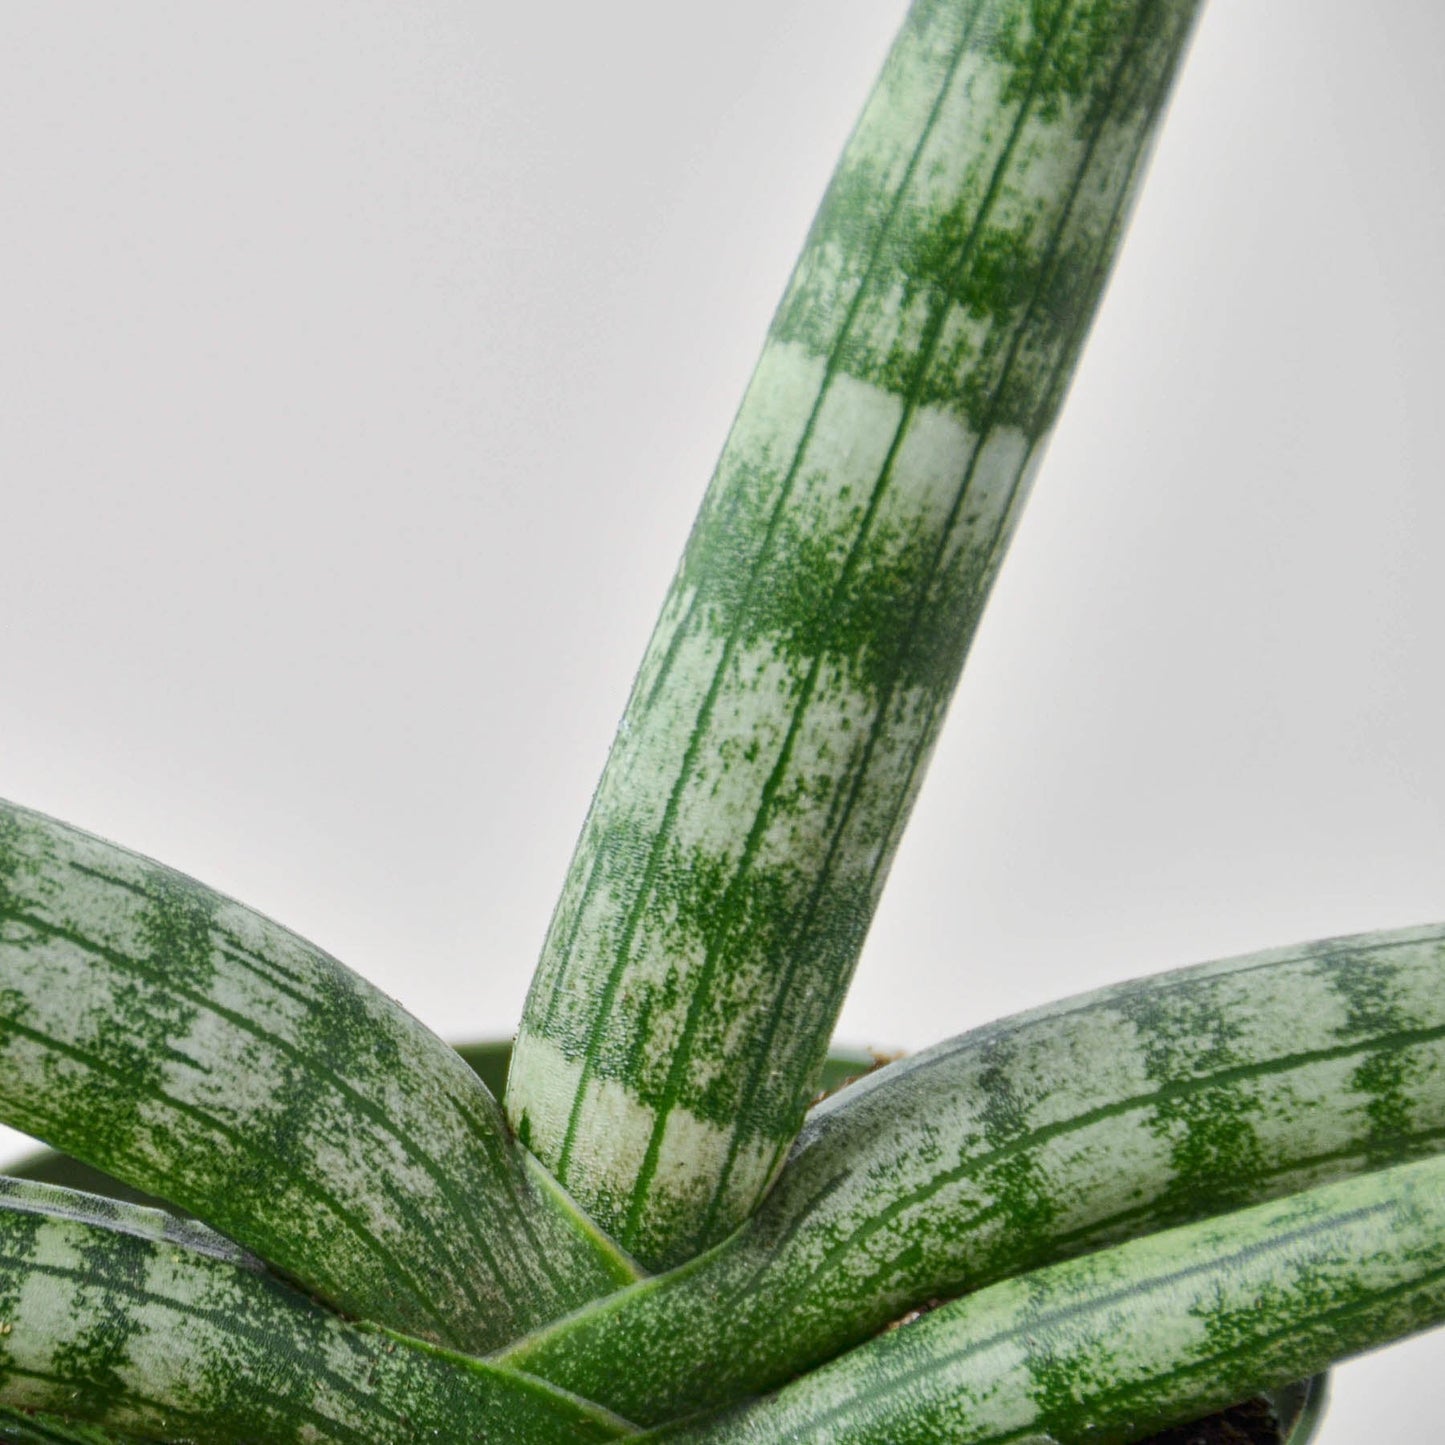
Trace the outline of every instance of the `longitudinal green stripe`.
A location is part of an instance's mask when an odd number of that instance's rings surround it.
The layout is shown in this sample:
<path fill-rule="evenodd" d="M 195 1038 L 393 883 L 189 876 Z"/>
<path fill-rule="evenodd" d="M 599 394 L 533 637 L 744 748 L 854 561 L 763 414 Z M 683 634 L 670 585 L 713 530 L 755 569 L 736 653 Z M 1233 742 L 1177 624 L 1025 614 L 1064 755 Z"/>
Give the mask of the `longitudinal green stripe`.
<path fill-rule="evenodd" d="M 756 1203 L 798 1127 L 911 800 L 1095 307 L 1197 0 L 916 0 L 837 171 L 776 317 L 640 671 L 551 926 L 518 1041 L 507 1106 L 519 1134 L 601 1223 L 649 1266 L 676 1262 L 730 1231 Z"/>
<path fill-rule="evenodd" d="M 13 1177 L 56 1184 L 90 1193 L 154 1207 L 165 1203 L 65 1154 L 42 1148 L 5 1167 Z M 491 1041 L 454 1046 L 460 1056 L 493 1094 L 502 1092 L 512 1051 L 511 1041 Z M 845 1049 L 828 1054 L 819 1081 L 820 1092 L 831 1092 L 879 1066 L 875 1058 L 863 1052 Z"/>
<path fill-rule="evenodd" d="M 325 954 L 267 920 L 176 873 L 38 815 L 0 803 L 0 1118 L 148 1193 L 165 1198 L 215 1224 L 347 1311 L 463 1348 L 485 1350 L 631 1277 L 616 1254 L 548 1188 L 508 1135 L 499 1108 L 460 1058 L 390 1000 Z"/>
<path fill-rule="evenodd" d="M 1445 1321 L 1445 1157 L 1380 1171 L 1138 1240 L 1003 1282 L 886 1334 L 770 1397 L 717 1420 L 644 1436 L 683 1445 L 779 1445 L 824 1440 L 833 1445 L 1046 1445 L 1123 1445 L 1356 1353 Z"/>
<path fill-rule="evenodd" d="M 61 1417 L 0 1409 L 0 1441 L 5 1445 L 139 1445 L 137 1437 L 65 1420 Z"/>
<path fill-rule="evenodd" d="M 768 1199 L 733 1237 L 694 1262 L 608 1298 L 520 1343 L 503 1358 L 642 1422 L 653 1423 L 768 1389 L 871 1335 L 914 1306 L 1113 1241 L 1445 1148 L 1445 926 L 1330 941 L 1186 969 L 1092 993 L 983 1028 L 868 1076 L 814 1110 Z"/>
<path fill-rule="evenodd" d="M 112 1177 L 55 1150 L 39 1149 L 5 1167 L 13 1177 L 42 1181 L 155 1207 L 163 1202 Z M 511 1040 L 454 1045 L 455 1049 L 492 1094 L 499 1095 L 504 1088 L 512 1050 Z M 843 1049 L 830 1052 L 819 1078 L 819 1093 L 831 1093 L 880 1066 L 875 1056 L 857 1050 Z"/>
<path fill-rule="evenodd" d="M 235 1245 L 199 1225 L 174 1221 L 162 1213 L 42 1185 L 0 1179 L 0 1404 L 11 1410 L 39 1410 L 157 1440 L 298 1442 L 367 1445 L 433 1440 L 478 1440 L 543 1445 L 612 1440 L 628 1427 L 605 1413 L 536 1381 L 382 1330 L 353 1327 L 269 1274 Z"/>
<path fill-rule="evenodd" d="M 499 1096 L 504 1091 L 513 1049 L 512 1040 L 455 1045 L 458 1052 L 493 1094 Z M 832 1092 L 848 1082 L 865 1074 L 877 1066 L 877 1060 L 873 1055 L 853 1049 L 845 1048 L 830 1051 L 822 1066 L 818 1081 L 818 1092 L 824 1093 Z"/>

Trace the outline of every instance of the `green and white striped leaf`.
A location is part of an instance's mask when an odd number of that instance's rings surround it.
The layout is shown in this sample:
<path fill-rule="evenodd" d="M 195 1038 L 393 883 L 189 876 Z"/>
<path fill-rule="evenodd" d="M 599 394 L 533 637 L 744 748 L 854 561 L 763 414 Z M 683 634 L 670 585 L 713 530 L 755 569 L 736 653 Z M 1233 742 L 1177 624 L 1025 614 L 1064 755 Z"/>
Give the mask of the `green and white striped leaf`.
<path fill-rule="evenodd" d="M 212 1223 L 346 1311 L 474 1352 L 494 1347 L 635 1275 L 510 1138 L 497 1104 L 459 1057 L 389 999 L 319 950 L 251 911 L 167 869 L 34 813 L 0 803 L 0 1119 Z"/>
<path fill-rule="evenodd" d="M 514 1045 L 510 1039 L 505 1041 L 491 1041 L 453 1045 L 457 1051 L 494 1095 L 500 1097 L 505 1089 Z M 853 1048 L 833 1047 L 823 1062 L 817 1082 L 817 1091 L 821 1094 L 830 1093 L 879 1066 L 879 1059 L 873 1054 Z"/>
<path fill-rule="evenodd" d="M 1445 1158 L 1436 1157 L 1317 1188 L 1211 1220 L 1156 1234 L 1002 1282 L 887 1333 L 767 1398 L 713 1421 L 659 1431 L 641 1438 L 684 1445 L 789 1445 L 799 1441 L 846 1445 L 1124 1445 L 1383 1343 L 1445 1322 Z"/>
<path fill-rule="evenodd" d="M 476 1440 L 554 1445 L 610 1440 L 628 1432 L 626 1424 L 538 1381 L 373 1327 L 353 1327 L 271 1275 L 237 1246 L 203 1226 L 150 1210 L 27 1182 L 0 1179 L 0 1402 L 6 1409 L 51 1412 L 148 1440 L 297 1442 L 372 1445 L 379 1441 Z"/>
<path fill-rule="evenodd" d="M 39 1149 L 6 1166 L 6 1172 L 14 1177 L 60 1185 L 90 1193 L 154 1207 L 165 1207 L 175 1212 L 176 1206 L 125 1184 L 102 1171 L 55 1150 Z M 460 1056 L 495 1097 L 504 1089 L 512 1048 L 511 1040 L 453 1045 Z M 819 1080 L 820 1093 L 831 1093 L 880 1066 L 877 1059 L 866 1052 L 845 1049 L 829 1052 Z"/>
<path fill-rule="evenodd" d="M 988 1026 L 870 1075 L 814 1110 L 771 1194 L 733 1238 L 674 1272 L 643 1282 L 519 1343 L 502 1358 L 648 1424 L 759 1393 L 863 1340 L 912 1308 L 1104 1244 L 1438 1150 L 1445 1146 L 1445 926 L 1337 940 L 1186 969 L 1095 992 Z"/>
<path fill-rule="evenodd" d="M 1198 0 L 916 0 L 831 184 L 774 322 L 643 662 L 569 872 L 526 1009 L 506 1102 L 516 1131 L 600 1223 L 650 1268 L 677 1262 L 730 1232 L 754 1207 L 800 1125 L 841 1001 L 948 701 L 1106 279 Z"/>

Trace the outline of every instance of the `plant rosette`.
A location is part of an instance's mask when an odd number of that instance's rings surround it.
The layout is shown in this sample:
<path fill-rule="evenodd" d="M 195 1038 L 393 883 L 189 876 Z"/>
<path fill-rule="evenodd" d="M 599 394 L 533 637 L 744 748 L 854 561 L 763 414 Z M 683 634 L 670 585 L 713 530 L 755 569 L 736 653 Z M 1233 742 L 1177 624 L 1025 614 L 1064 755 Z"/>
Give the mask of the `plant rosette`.
<path fill-rule="evenodd" d="M 1199 8 L 1198 0 L 915 0 L 847 144 L 782 299 L 661 610 L 563 884 L 503 1080 L 495 1047 L 469 1061 L 332 954 L 207 885 L 27 807 L 0 802 L 0 1118 L 144 1196 L 125 1200 L 94 1175 L 0 1179 L 0 1438 L 16 1442 L 284 1442 L 368 1445 L 423 1439 L 565 1445 L 629 1438 L 683 1445 L 1129 1445 L 1141 1441 L 1266 1445 L 1311 1431 L 1324 1396 L 1289 1384 L 1445 1320 L 1445 925 L 1358 933 L 1135 979 L 996 1020 L 819 1094 L 843 1001 L 958 680 L 1056 424 L 1116 256 Z"/>

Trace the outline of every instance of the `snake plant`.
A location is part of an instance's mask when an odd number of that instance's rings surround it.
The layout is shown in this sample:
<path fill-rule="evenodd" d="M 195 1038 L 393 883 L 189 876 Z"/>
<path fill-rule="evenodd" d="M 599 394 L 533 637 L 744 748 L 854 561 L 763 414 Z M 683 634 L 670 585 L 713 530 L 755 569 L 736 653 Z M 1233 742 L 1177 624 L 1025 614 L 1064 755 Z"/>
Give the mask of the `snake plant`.
<path fill-rule="evenodd" d="M 1331 939 L 1158 974 L 1009 1017 L 888 1063 L 835 1048 L 837 1016 L 952 693 L 1084 346 L 1200 7 L 1199 0 L 914 0 L 808 233 L 649 642 L 544 943 L 514 1047 L 451 1047 L 328 953 L 199 881 L 18 804 L 0 804 L 0 1119 L 51 1146 L 0 1180 L 0 1439 L 18 1442 L 799 1441 L 1059 1445 L 1304 1442 L 1320 1416 L 1324 1373 L 1336 1361 L 1445 1321 L 1445 924 Z"/>

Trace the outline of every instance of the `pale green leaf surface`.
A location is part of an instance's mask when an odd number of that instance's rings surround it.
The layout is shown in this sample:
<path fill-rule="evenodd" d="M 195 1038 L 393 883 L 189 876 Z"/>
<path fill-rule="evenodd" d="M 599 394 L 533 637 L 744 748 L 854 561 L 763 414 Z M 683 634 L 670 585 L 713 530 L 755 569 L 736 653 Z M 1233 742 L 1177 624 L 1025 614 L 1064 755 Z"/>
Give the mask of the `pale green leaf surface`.
<path fill-rule="evenodd" d="M 534 1167 L 510 1137 L 498 1106 L 459 1057 L 384 995 L 318 949 L 268 920 L 172 871 L 32 812 L 0 803 L 0 1120 L 205 1219 L 348 1311 L 475 1352 L 492 1347 L 636 1275 L 554 1188 L 539 1188 Z"/>
<path fill-rule="evenodd" d="M 136 1189 L 99 1170 L 55 1150 L 43 1149 L 31 1153 L 5 1167 L 7 1172 L 14 1177 L 57 1184 L 86 1192 L 175 1211 L 177 1206 Z M 495 1097 L 504 1088 L 512 1047 L 510 1040 L 455 1045 L 456 1051 Z M 832 1050 L 826 1060 L 819 1083 L 821 1092 L 832 1092 L 880 1066 L 874 1057 L 859 1050 Z M 537 1172 L 544 1191 L 553 1188 L 543 1170 Z M 585 1231 L 590 1226 L 579 1217 L 579 1227 Z M 604 1251 L 612 1247 L 606 1240 L 598 1244 Z"/>
<path fill-rule="evenodd" d="M 872 1334 L 911 1308 L 1099 1245 L 1434 1151 L 1445 1145 L 1445 928 L 1432 927 L 1329 941 L 1185 969 L 1091 993 L 988 1026 L 867 1076 L 814 1110 L 770 1196 L 732 1238 L 697 1260 L 600 1302 L 519 1343 L 503 1358 L 647 1424 L 765 1390 Z"/>
<path fill-rule="evenodd" d="M 875 1339 L 773 1395 L 712 1421 L 660 1430 L 642 1438 L 691 1445 L 879 1445 L 1022 1445 L 1045 1436 L 1066 1445 L 1123 1445 L 1376 1346 L 1445 1322 L 1445 1159 L 1438 1156 L 1326 1185 L 1213 1219 L 1158 1233 L 996 1284 Z"/>
<path fill-rule="evenodd" d="M 53 1413 L 148 1440 L 308 1442 L 318 1445 L 401 1445 L 427 1439 L 546 1445 L 604 1441 L 628 1432 L 625 1423 L 538 1381 L 375 1328 L 352 1326 L 272 1275 L 237 1246 L 201 1225 L 151 1210 L 32 1183 L 0 1179 L 0 1406 Z"/>
<path fill-rule="evenodd" d="M 506 1103 L 516 1131 L 602 1225 L 651 1269 L 678 1262 L 729 1233 L 755 1206 L 802 1121 L 840 1004 L 944 713 L 1100 295 L 1197 3 L 1187 0 L 916 0 L 837 170 L 777 314 L 643 662 L 552 922 L 520 1032 Z"/>

